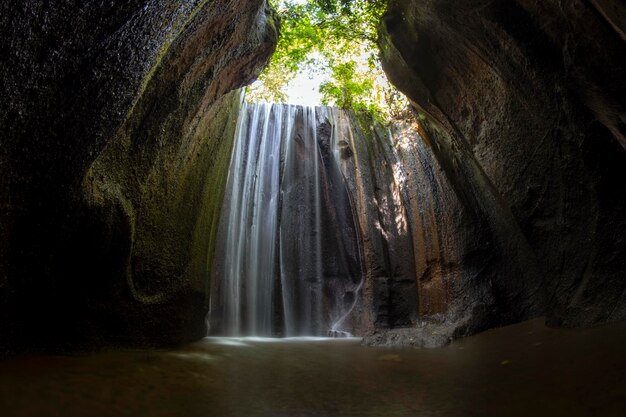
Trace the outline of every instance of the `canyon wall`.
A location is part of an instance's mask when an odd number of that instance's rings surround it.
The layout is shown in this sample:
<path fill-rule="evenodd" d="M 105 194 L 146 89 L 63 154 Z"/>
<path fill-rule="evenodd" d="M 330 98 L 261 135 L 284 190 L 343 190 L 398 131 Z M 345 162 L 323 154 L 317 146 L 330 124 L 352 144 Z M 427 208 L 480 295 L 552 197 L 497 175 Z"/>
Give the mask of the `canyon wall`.
<path fill-rule="evenodd" d="M 221 201 L 240 97 L 232 91 L 254 80 L 273 51 L 277 37 L 277 20 L 264 0 L 171 1 L 157 0 L 123 3 L 86 2 L 80 5 L 70 0 L 57 2 L 3 2 L 0 8 L 1 94 L 0 121 L 0 351 L 42 346 L 58 347 L 115 344 L 163 345 L 196 339 L 202 336 L 212 242 Z"/>
<path fill-rule="evenodd" d="M 448 0 L 392 0 L 381 27 L 380 43 L 386 72 L 421 115 L 423 161 L 409 178 L 420 209 L 414 220 L 423 250 L 416 264 L 420 300 L 433 292 L 439 300 L 423 313 L 444 313 L 439 319 L 464 323 L 454 331 L 459 335 L 544 314 L 551 324 L 569 326 L 589 325 L 626 318 L 626 108 L 626 46 L 624 42 L 624 5 L 610 1 L 584 1 L 476 0 L 460 2 Z"/>
<path fill-rule="evenodd" d="M 345 172 L 359 168 L 353 156 L 367 154 L 370 180 L 349 180 L 364 221 L 360 226 L 369 239 L 364 251 L 370 274 L 358 312 L 366 319 L 366 329 L 410 326 L 421 321 L 446 339 L 545 314 L 552 325 L 589 325 L 626 318 L 626 103 L 625 7 L 615 0 L 466 0 L 391 0 L 381 31 L 380 43 L 386 72 L 419 112 L 420 137 L 397 128 L 393 145 L 383 144 L 386 133 L 351 115 L 368 145 L 340 144 Z M 57 2 L 9 1 L 0 6 L 0 351 L 29 347 L 60 348 L 111 345 L 166 345 L 201 338 L 208 297 L 208 275 L 240 98 L 235 90 L 253 80 L 271 55 L 277 39 L 277 21 L 264 0 L 196 1 L 146 0 L 122 4 L 63 0 Z M 376 184 L 395 182 L 385 191 Z M 355 194 L 366 189 L 371 198 Z"/>

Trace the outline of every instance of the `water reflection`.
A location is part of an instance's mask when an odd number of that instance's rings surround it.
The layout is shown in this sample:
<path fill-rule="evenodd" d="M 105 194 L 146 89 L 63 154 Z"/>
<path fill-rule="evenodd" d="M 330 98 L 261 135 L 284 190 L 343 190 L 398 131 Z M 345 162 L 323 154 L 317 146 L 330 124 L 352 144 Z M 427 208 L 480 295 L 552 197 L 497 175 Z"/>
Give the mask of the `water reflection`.
<path fill-rule="evenodd" d="M 548 329 L 536 321 L 493 331 L 455 342 L 448 347 L 429 350 L 378 349 L 359 346 L 359 340 L 230 338 L 210 338 L 178 350 L 157 352 L 139 351 L 117 351 L 78 357 L 28 356 L 0 360 L 0 408 L 2 416 L 176 416 L 306 417 L 481 416 L 626 416 L 626 373 L 625 369 L 626 323 L 585 330 Z"/>

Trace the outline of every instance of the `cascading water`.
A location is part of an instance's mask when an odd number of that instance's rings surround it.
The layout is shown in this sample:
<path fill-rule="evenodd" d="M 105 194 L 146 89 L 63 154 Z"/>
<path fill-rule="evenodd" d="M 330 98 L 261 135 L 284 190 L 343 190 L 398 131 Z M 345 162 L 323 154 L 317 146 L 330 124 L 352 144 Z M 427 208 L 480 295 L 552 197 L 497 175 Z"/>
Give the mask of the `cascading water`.
<path fill-rule="evenodd" d="M 339 164 L 338 141 L 331 128 L 337 109 L 286 105 L 244 104 L 239 120 L 218 236 L 209 318 L 211 333 L 235 336 L 248 335 L 319 336 L 348 334 L 349 325 L 345 322 L 356 303 L 364 279 L 359 244 L 359 232 L 353 206 Z"/>

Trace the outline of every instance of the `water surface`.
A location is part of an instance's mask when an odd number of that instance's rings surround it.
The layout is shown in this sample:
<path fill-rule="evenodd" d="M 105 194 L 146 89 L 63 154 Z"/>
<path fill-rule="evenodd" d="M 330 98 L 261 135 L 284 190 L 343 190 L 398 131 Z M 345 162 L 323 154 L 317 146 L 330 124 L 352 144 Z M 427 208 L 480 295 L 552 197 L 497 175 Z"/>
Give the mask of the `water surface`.
<path fill-rule="evenodd" d="M 428 350 L 367 348 L 360 346 L 357 340 L 294 339 L 281 341 L 264 339 L 207 339 L 181 349 L 166 351 L 115 351 L 76 357 L 50 356 L 26 356 L 0 360 L 0 416 L 19 416 L 242 416 L 295 417 L 402 416 L 626 416 L 626 322 L 587 330 L 546 329 L 540 319 L 522 324 L 495 330 L 458 341 L 445 348 Z"/>

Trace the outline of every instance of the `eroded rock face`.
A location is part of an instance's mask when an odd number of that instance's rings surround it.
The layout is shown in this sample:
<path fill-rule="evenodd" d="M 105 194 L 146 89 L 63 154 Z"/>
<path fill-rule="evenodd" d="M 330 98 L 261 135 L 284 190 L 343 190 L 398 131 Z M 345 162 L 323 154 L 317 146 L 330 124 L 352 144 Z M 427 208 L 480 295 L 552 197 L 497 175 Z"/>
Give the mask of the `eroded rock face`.
<path fill-rule="evenodd" d="M 181 2 L 157 0 L 117 4 L 113 2 L 78 6 L 71 2 L 4 2 L 0 8 L 0 76 L 2 80 L 0 170 L 0 347 L 18 347 L 43 340 L 45 345 L 117 343 L 164 344 L 194 339 L 201 335 L 207 288 L 203 275 L 210 267 L 211 246 L 228 164 L 239 97 L 231 92 L 254 79 L 272 52 L 277 38 L 276 22 L 264 0 L 196 1 Z"/>
<path fill-rule="evenodd" d="M 385 70 L 425 118 L 421 122 L 426 140 L 420 164 L 410 178 L 420 211 L 413 220 L 420 229 L 422 254 L 416 265 L 418 282 L 431 282 L 433 288 L 421 289 L 420 298 L 434 290 L 438 308 L 421 311 L 453 314 L 465 323 L 456 333 L 463 334 L 545 313 L 551 323 L 561 325 L 588 325 L 626 318 L 626 183 L 626 108 L 626 48 L 623 37 L 623 5 L 610 1 L 510 1 L 392 0 L 383 25 L 381 41 Z"/>

